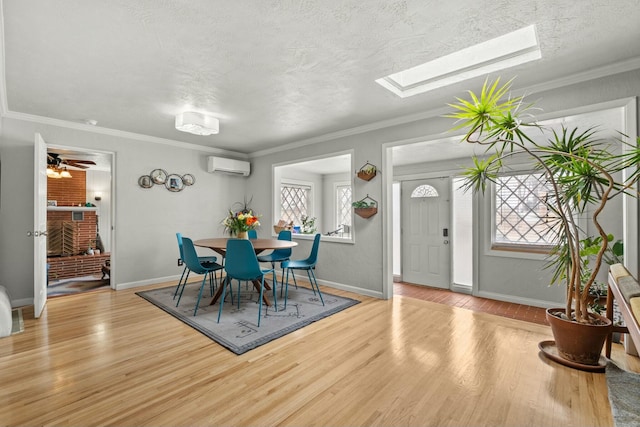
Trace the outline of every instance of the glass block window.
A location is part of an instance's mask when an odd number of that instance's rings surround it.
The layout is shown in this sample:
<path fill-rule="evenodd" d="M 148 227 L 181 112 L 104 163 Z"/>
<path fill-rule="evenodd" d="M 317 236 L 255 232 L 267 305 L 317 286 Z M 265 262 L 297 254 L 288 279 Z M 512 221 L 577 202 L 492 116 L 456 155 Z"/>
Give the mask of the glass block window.
<path fill-rule="evenodd" d="M 351 226 L 352 198 L 352 189 L 350 185 L 338 185 L 336 188 L 336 227 L 343 225 Z"/>
<path fill-rule="evenodd" d="M 411 198 L 421 198 L 434 197 L 438 197 L 439 195 L 437 191 L 433 186 L 429 185 L 421 185 L 417 187 L 412 191 Z"/>
<path fill-rule="evenodd" d="M 295 225 L 302 225 L 302 216 L 308 216 L 312 215 L 309 211 L 310 204 L 311 188 L 310 186 L 287 184 L 283 183 L 281 187 L 281 218 L 283 219 L 288 223 L 292 221 Z"/>
<path fill-rule="evenodd" d="M 523 174 L 498 177 L 495 184 L 495 227 L 493 243 L 498 246 L 503 245 L 517 245 L 537 247 L 551 247 L 554 243 L 553 239 L 555 234 L 550 232 L 555 216 L 547 207 L 546 201 L 553 193 L 552 186 L 547 181 L 542 174 Z"/>

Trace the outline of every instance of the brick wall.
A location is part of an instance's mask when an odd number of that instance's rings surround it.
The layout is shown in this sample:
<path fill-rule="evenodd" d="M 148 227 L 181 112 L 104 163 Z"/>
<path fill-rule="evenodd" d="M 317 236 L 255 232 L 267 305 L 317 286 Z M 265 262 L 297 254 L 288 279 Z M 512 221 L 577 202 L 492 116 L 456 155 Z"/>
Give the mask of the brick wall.
<path fill-rule="evenodd" d="M 58 206 L 76 206 L 80 203 L 83 207 L 86 202 L 86 172 L 81 170 L 72 170 L 70 172 L 73 178 L 47 178 L 47 200 L 55 200 Z"/>
<path fill-rule="evenodd" d="M 110 253 L 97 255 L 83 255 L 52 258 L 48 258 L 47 263 L 49 264 L 48 279 L 51 281 L 93 275 L 98 275 L 101 277 L 102 273 L 101 269 L 106 260 L 110 259 Z"/>

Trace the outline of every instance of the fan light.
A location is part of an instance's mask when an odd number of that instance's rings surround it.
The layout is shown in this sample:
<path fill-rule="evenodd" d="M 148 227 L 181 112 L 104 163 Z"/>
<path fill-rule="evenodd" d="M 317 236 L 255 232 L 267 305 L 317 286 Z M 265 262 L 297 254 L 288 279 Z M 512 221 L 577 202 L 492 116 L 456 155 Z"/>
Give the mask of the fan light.
<path fill-rule="evenodd" d="M 205 136 L 219 133 L 219 121 L 217 118 L 194 112 L 186 112 L 176 115 L 175 122 L 175 128 L 181 131 L 191 133 L 197 135 Z"/>
<path fill-rule="evenodd" d="M 68 171 L 66 167 L 60 172 L 60 176 L 63 178 L 72 178 L 72 176 L 69 171 Z"/>

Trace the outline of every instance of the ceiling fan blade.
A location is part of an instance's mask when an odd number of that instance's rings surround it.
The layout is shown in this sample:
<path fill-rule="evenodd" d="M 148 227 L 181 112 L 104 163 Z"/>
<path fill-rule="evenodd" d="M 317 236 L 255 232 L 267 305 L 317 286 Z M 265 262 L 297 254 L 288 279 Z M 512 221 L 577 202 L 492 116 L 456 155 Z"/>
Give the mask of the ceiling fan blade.
<path fill-rule="evenodd" d="M 89 160 L 71 159 L 64 159 L 63 161 L 66 163 L 77 163 L 84 164 L 95 165 L 97 164 L 93 161 Z"/>
<path fill-rule="evenodd" d="M 63 162 L 66 164 L 73 167 L 83 169 L 87 169 L 90 167 L 85 165 L 70 161 L 65 161 L 67 162 Z"/>

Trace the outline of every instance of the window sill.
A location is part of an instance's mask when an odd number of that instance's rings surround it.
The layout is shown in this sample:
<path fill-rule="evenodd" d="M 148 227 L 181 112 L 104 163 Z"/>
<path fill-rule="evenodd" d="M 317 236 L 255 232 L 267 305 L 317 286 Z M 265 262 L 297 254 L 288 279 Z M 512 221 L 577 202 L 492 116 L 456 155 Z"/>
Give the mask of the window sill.
<path fill-rule="evenodd" d="M 329 242 L 345 244 L 354 244 L 353 237 L 349 238 L 343 237 L 338 237 L 325 235 L 321 235 L 321 242 Z M 313 241 L 315 234 L 302 234 L 292 233 L 292 240 L 304 240 Z M 272 237 L 277 238 L 275 235 Z"/>
<path fill-rule="evenodd" d="M 547 249 L 534 249 L 528 250 L 524 248 L 518 248 L 498 246 L 499 247 L 488 247 L 485 251 L 485 256 L 490 256 L 510 258 L 528 259 L 535 260 L 546 260 L 548 256 L 549 252 Z"/>

